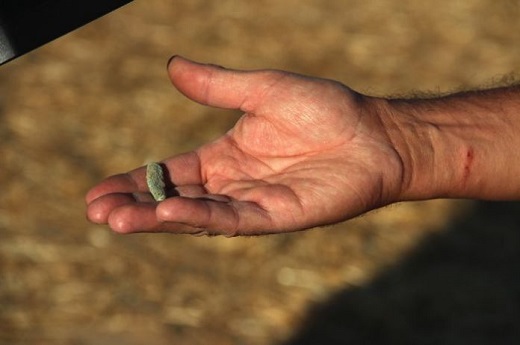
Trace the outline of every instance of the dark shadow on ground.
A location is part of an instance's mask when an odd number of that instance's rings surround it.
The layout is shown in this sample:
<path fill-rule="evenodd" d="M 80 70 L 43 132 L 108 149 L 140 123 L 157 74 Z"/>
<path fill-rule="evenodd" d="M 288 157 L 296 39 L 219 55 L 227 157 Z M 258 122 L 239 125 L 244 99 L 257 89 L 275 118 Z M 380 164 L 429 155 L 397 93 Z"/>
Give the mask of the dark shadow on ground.
<path fill-rule="evenodd" d="M 451 224 L 447 230 L 427 238 L 408 256 L 398 265 L 391 267 L 365 286 L 345 288 L 323 304 L 312 307 L 309 311 L 307 319 L 300 331 L 283 345 L 325 344 L 329 345 L 350 344 L 441 344 L 445 345 L 520 344 L 520 203 L 490 202 L 477 202 L 472 212 Z"/>

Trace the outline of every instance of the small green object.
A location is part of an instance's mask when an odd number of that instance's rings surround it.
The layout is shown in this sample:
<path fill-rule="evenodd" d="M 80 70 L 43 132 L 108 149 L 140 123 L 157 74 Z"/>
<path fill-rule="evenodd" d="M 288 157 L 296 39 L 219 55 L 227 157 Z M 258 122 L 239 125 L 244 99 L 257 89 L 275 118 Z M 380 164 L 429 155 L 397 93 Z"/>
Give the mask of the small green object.
<path fill-rule="evenodd" d="M 164 175 L 162 167 L 159 163 L 151 163 L 147 165 L 147 169 L 146 178 L 148 187 L 152 195 L 156 201 L 161 201 L 166 199 L 166 193 L 165 188 Z"/>

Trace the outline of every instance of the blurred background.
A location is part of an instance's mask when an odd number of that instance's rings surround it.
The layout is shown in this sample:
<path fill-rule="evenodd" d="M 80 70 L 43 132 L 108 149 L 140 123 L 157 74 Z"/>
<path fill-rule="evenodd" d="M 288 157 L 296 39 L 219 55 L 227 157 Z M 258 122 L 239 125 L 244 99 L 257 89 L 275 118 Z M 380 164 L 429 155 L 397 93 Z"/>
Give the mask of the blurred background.
<path fill-rule="evenodd" d="M 121 236 L 85 221 L 84 193 L 104 177 L 192 149 L 217 137 L 231 127 L 241 114 L 202 107 L 184 98 L 171 87 L 164 68 L 170 55 L 180 54 L 193 59 L 241 69 L 276 68 L 338 80 L 361 92 L 378 96 L 433 94 L 511 83 L 520 71 L 520 2 L 512 0 L 448 0 L 426 1 L 398 0 L 324 0 L 190 1 L 138 0 L 132 4 L 0 68 L 0 344 L 123 344 L 252 344 L 518 344 L 520 339 L 520 207 L 515 203 L 490 203 L 441 200 L 395 205 L 336 226 L 299 233 L 255 238 L 198 238 L 162 234 Z"/>

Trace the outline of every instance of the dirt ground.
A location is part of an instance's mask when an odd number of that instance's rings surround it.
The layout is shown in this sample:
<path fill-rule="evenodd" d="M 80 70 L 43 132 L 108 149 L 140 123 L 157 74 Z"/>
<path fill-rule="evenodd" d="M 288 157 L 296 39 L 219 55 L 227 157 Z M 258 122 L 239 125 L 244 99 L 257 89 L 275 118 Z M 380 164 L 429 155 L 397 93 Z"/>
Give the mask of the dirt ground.
<path fill-rule="evenodd" d="M 215 138 L 232 126 L 240 114 L 202 107 L 189 101 L 172 89 L 164 67 L 171 54 L 180 54 L 201 61 L 242 69 L 275 68 L 339 80 L 357 90 L 372 95 L 432 94 L 478 88 L 512 81 L 520 71 L 520 2 L 511 0 L 418 1 L 408 0 L 323 0 L 189 1 L 139 0 L 126 7 L 0 68 L 0 343 L 55 345 L 211 344 L 216 345 L 323 344 L 520 344 L 520 206 L 515 203 L 489 203 L 442 200 L 395 205 L 347 223 L 301 233 L 253 238 L 199 238 L 161 234 L 121 236 L 85 221 L 84 193 L 103 177 L 197 147 Z"/>

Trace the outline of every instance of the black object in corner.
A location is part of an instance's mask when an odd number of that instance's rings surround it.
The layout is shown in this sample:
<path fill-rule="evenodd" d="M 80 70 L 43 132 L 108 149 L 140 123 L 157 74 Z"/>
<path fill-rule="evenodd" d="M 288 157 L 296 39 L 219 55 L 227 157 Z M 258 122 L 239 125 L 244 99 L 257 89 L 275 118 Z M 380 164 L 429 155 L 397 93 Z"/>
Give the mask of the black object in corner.
<path fill-rule="evenodd" d="M 41 46 L 102 16 L 132 1 L 133 0 L 0 0 L 0 65 Z"/>

